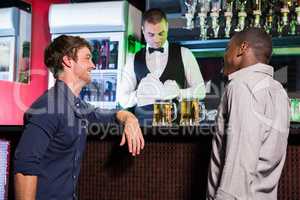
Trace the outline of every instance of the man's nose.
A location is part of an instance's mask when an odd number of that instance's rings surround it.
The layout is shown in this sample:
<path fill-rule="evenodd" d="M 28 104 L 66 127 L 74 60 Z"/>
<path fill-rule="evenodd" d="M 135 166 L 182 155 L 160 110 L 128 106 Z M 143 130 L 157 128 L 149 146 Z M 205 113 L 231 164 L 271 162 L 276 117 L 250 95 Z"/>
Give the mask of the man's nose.
<path fill-rule="evenodd" d="M 90 64 L 91 62 L 91 68 L 93 69 L 97 68 L 96 67 L 93 61 L 91 59 Z"/>

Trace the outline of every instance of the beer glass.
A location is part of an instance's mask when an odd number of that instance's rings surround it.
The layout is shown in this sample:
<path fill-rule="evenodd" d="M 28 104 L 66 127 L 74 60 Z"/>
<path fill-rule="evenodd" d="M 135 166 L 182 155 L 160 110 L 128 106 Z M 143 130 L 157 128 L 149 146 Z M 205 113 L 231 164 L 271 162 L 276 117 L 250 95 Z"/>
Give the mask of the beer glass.
<path fill-rule="evenodd" d="M 199 125 L 200 119 L 200 115 L 201 107 L 197 98 L 183 98 L 180 103 L 180 125 L 183 126 L 190 126 Z"/>
<path fill-rule="evenodd" d="M 153 121 L 152 125 L 155 126 L 171 126 L 173 121 L 177 118 L 177 108 L 175 103 L 171 103 L 173 102 L 170 100 L 156 100 L 153 106 Z M 172 119 L 172 116 L 172 108 L 174 111 L 174 115 Z"/>

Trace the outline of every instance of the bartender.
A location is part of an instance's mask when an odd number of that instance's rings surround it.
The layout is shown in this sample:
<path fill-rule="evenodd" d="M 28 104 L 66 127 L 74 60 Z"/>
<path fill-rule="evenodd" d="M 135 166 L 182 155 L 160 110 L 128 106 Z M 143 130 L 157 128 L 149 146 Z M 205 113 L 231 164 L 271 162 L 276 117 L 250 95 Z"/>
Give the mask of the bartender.
<path fill-rule="evenodd" d="M 179 97 L 192 97 L 202 99 L 205 97 L 205 85 L 197 62 L 191 51 L 187 48 L 172 44 L 167 41 L 168 31 L 168 22 L 165 13 L 159 9 L 154 8 L 145 12 L 142 19 L 142 31 L 147 44 L 145 48 L 142 49 L 134 55 L 129 55 L 126 65 L 122 73 L 122 78 L 120 86 L 120 103 L 123 108 L 128 108 L 136 106 L 141 107 L 150 106 L 154 103 L 156 99 L 173 99 Z"/>

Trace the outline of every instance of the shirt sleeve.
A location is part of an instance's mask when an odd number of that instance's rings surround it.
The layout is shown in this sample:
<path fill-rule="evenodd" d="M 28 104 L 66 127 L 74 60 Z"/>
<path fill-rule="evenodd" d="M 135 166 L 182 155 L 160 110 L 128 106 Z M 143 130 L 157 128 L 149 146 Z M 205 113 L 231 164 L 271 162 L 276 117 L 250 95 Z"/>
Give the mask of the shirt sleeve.
<path fill-rule="evenodd" d="M 190 50 L 184 47 L 181 47 L 181 53 L 183 61 L 184 68 L 185 74 L 186 79 L 189 86 L 189 88 L 183 89 L 180 90 L 181 96 L 184 97 L 190 97 L 190 96 L 199 98 L 200 99 L 204 99 L 206 90 L 205 91 L 205 86 L 201 72 L 197 61 L 194 56 Z"/>
<path fill-rule="evenodd" d="M 50 141 L 54 136 L 57 131 L 58 124 L 59 122 L 56 116 L 51 116 L 47 114 L 32 115 L 30 116 L 26 114 L 24 131 L 23 132 L 20 140 L 15 152 L 14 163 L 14 173 L 21 173 L 25 175 L 33 175 L 37 176 L 40 175 L 40 169 L 39 167 L 40 161 L 44 155 L 47 149 L 48 145 Z"/>
<path fill-rule="evenodd" d="M 122 72 L 121 80 L 119 86 L 119 101 L 120 105 L 124 108 L 129 108 L 134 106 L 137 104 L 136 89 L 137 82 L 134 70 L 134 54 L 129 54 L 131 55 L 128 55 L 126 64 L 123 69 Z"/>
<path fill-rule="evenodd" d="M 261 112 L 262 106 L 255 97 L 249 88 L 244 83 L 238 83 L 236 84 L 229 84 L 226 92 L 227 102 L 226 109 L 228 114 L 225 118 L 225 132 L 222 140 L 225 141 L 225 148 L 224 166 L 222 172 L 221 171 L 220 183 L 215 196 L 216 200 L 227 199 L 243 199 L 251 196 L 251 185 L 254 181 L 256 169 L 258 163 L 261 146 L 263 127 L 261 122 L 256 114 Z"/>
<path fill-rule="evenodd" d="M 93 112 L 90 113 L 88 117 L 89 122 L 100 123 L 105 124 L 118 123 L 116 116 L 117 110 L 111 110 L 96 108 L 94 108 Z"/>

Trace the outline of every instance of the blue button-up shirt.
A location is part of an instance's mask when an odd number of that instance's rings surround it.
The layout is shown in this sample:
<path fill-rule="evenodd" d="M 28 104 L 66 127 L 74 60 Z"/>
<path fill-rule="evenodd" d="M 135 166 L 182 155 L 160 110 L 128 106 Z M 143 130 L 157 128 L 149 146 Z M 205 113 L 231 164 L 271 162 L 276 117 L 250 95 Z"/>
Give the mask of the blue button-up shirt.
<path fill-rule="evenodd" d="M 24 124 L 25 128 L 15 153 L 15 169 L 14 173 L 21 173 L 25 175 L 31 175 L 38 176 L 37 195 L 37 199 L 46 200 L 63 200 L 76 199 L 76 186 L 80 169 L 80 165 L 86 142 L 87 127 L 89 122 L 115 123 L 115 112 L 103 112 L 99 109 L 97 109 L 76 97 L 63 81 L 57 81 L 54 87 L 49 90 L 32 104 L 31 108 L 24 114 Z"/>

